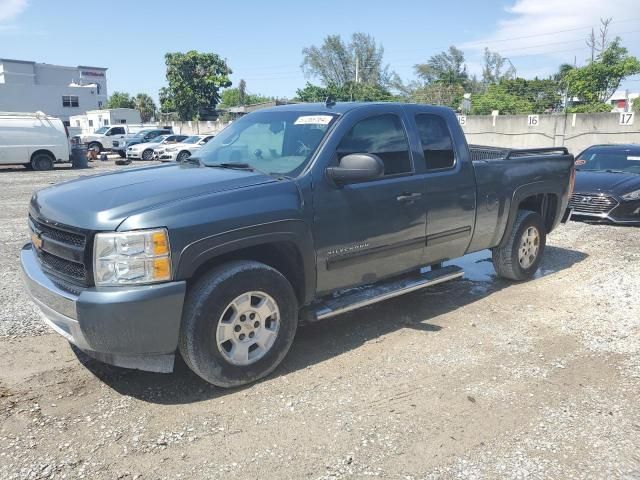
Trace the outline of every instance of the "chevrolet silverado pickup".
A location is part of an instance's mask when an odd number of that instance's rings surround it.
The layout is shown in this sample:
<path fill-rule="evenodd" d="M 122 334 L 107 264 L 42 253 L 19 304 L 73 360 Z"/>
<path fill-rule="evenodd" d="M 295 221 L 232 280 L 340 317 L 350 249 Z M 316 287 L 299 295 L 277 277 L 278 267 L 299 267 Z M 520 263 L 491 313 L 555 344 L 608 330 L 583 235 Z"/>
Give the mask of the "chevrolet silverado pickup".
<path fill-rule="evenodd" d="M 563 148 L 530 150 L 470 149 L 453 111 L 443 107 L 386 103 L 296 104 L 257 111 L 235 121 L 185 162 L 118 171 L 65 182 L 33 193 L 29 210 L 30 241 L 20 253 L 28 291 L 42 312 L 44 321 L 74 345 L 100 361 L 123 367 L 170 372 L 179 353 L 194 372 L 213 385 L 228 387 L 250 383 L 271 373 L 287 354 L 299 324 L 320 320 L 464 275 L 459 267 L 442 263 L 472 252 L 490 248 L 498 275 L 518 282 L 533 277 L 543 257 L 546 237 L 564 218 L 574 179 L 574 158 Z"/>

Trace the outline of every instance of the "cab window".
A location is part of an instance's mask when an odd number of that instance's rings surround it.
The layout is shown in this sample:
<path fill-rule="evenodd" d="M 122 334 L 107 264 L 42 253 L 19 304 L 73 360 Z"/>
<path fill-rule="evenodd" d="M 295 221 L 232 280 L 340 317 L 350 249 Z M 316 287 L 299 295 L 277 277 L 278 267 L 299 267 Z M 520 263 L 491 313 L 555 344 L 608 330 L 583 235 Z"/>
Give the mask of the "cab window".
<path fill-rule="evenodd" d="M 430 114 L 418 114 L 415 119 L 426 163 L 427 170 L 437 170 L 451 168 L 455 165 L 455 154 L 453 146 L 453 142 L 445 121 L 441 116 Z"/>
<path fill-rule="evenodd" d="M 367 118 L 356 123 L 342 140 L 337 149 L 339 159 L 347 155 L 355 153 L 368 153 L 377 155 L 384 162 L 385 176 L 412 173 L 412 164 L 409 146 L 403 125 L 399 117 L 393 114 L 384 114 Z"/>

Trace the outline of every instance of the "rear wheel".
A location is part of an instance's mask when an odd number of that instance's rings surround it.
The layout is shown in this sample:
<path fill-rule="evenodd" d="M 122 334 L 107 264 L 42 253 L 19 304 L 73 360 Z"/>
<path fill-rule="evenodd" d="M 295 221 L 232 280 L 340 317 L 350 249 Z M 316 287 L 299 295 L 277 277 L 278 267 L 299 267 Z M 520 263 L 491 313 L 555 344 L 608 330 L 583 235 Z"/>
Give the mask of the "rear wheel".
<path fill-rule="evenodd" d="M 546 242 L 546 228 L 542 217 L 536 212 L 525 210 L 519 210 L 509 237 L 504 246 L 493 248 L 492 259 L 496 272 L 502 277 L 518 281 L 530 279 L 538 269 L 543 255 Z"/>
<path fill-rule="evenodd" d="M 32 169 L 38 171 L 42 171 L 49 170 L 53 169 L 54 162 L 53 158 L 49 155 L 45 153 L 39 153 L 32 156 L 30 164 Z"/>
<path fill-rule="evenodd" d="M 296 296 L 291 285 L 283 275 L 267 265 L 253 261 L 233 261 L 216 268 L 199 279 L 189 291 L 185 304 L 180 337 L 180 351 L 187 365 L 197 374 L 208 382 L 221 387 L 233 387 L 253 382 L 271 373 L 283 359 L 291 346 L 297 327 L 298 320 Z"/>

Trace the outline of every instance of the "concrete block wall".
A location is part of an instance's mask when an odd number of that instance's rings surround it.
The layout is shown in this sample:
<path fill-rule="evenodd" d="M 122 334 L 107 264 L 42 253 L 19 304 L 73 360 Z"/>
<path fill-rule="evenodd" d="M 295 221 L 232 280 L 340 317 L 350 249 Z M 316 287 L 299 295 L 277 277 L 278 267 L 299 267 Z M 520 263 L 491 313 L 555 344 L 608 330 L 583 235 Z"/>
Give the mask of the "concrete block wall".
<path fill-rule="evenodd" d="M 531 148 L 561 146 L 567 146 L 570 152 L 576 154 L 593 144 L 604 143 L 640 143 L 640 116 L 634 119 L 633 124 L 620 125 L 620 113 L 598 113 L 596 114 L 565 114 L 539 115 L 537 125 L 530 125 L 528 115 L 467 116 L 463 128 L 469 143 L 510 148 Z"/>

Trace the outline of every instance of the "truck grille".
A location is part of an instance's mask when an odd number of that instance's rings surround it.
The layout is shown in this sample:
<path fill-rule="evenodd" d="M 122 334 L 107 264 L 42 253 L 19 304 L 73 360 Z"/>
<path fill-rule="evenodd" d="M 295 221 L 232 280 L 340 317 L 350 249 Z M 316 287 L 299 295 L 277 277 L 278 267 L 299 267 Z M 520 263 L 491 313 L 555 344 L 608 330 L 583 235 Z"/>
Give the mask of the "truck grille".
<path fill-rule="evenodd" d="M 594 194 L 595 195 L 583 194 L 573 194 L 569 203 L 569 208 L 572 208 L 575 213 L 581 213 L 599 215 L 608 213 L 619 204 L 613 197 Z"/>
<path fill-rule="evenodd" d="M 34 245 L 34 249 L 44 269 L 53 275 L 75 284 L 85 286 L 90 285 L 91 273 L 86 265 L 90 264 L 87 254 L 88 237 L 87 233 L 75 230 L 70 227 L 62 227 L 41 221 L 29 215 L 29 226 L 32 232 L 42 240 L 40 247 Z"/>

